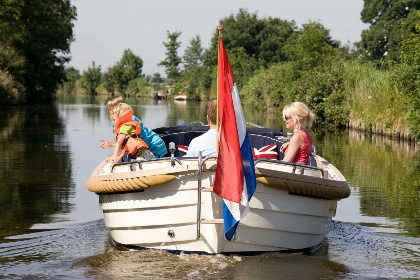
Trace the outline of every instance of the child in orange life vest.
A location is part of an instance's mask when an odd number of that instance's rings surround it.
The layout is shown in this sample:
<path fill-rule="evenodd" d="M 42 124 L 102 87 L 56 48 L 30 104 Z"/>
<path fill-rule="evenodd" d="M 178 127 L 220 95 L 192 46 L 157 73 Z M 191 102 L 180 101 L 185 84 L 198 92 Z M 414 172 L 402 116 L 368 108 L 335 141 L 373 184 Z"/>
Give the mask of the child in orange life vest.
<path fill-rule="evenodd" d="M 127 162 L 133 159 L 151 159 L 155 156 L 148 149 L 147 145 L 140 137 L 141 130 L 141 126 L 139 122 L 132 120 L 132 117 L 134 112 L 129 104 L 121 103 L 117 105 L 113 110 L 109 112 L 110 117 L 114 123 L 114 130 L 116 142 L 113 155 L 109 159 L 109 161 L 115 161 L 122 149 L 124 151 L 123 162 Z"/>

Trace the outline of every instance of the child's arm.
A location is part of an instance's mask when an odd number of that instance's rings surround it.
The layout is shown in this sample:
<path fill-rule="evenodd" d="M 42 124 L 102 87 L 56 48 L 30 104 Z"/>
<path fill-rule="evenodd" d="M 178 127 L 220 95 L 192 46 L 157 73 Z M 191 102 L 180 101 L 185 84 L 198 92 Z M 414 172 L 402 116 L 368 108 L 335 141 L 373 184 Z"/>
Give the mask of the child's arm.
<path fill-rule="evenodd" d="M 118 137 L 117 142 L 115 144 L 114 152 L 112 156 L 108 161 L 115 161 L 120 153 L 121 151 L 121 147 L 124 140 L 126 136 L 127 135 L 121 134 Z"/>
<path fill-rule="evenodd" d="M 104 149 L 110 147 L 115 147 L 115 142 L 111 142 L 100 139 L 98 140 L 101 141 L 101 145 L 100 146 Z"/>

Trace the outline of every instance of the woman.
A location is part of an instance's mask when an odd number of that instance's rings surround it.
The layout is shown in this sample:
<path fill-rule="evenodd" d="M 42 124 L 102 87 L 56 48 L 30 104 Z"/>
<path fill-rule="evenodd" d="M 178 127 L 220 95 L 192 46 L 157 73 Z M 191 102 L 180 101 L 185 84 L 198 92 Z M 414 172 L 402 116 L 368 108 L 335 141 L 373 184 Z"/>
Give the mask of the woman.
<path fill-rule="evenodd" d="M 283 112 L 283 120 L 286 124 L 286 128 L 293 130 L 294 135 L 289 142 L 285 143 L 280 147 L 280 151 L 285 154 L 283 161 L 298 163 L 302 163 L 307 164 L 310 155 L 312 150 L 312 139 L 309 133 L 305 129 L 311 127 L 314 119 L 314 115 L 303 102 L 294 102 L 284 107 Z"/>

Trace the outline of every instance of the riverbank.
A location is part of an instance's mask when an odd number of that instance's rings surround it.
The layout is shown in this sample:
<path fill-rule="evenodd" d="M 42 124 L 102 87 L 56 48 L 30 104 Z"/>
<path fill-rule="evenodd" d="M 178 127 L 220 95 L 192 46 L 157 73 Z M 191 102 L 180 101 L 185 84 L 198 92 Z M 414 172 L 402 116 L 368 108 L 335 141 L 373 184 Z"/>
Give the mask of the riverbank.
<path fill-rule="evenodd" d="M 410 133 L 410 128 L 406 125 L 396 123 L 391 127 L 386 127 L 383 123 L 377 122 L 371 124 L 367 124 L 361 120 L 353 119 L 349 119 L 346 127 L 358 131 L 366 132 L 372 134 L 387 136 L 398 140 L 402 139 L 403 140 L 412 142 L 416 143 L 417 141 Z"/>

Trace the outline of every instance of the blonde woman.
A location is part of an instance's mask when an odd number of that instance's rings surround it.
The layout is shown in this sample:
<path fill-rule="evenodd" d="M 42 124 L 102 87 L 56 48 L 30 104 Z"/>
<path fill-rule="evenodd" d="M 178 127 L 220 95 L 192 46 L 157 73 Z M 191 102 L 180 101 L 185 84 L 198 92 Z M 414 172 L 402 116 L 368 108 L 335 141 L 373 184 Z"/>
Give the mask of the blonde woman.
<path fill-rule="evenodd" d="M 285 123 L 287 128 L 292 130 L 294 134 L 289 142 L 285 143 L 280 147 L 280 151 L 285 154 L 283 161 L 298 163 L 302 163 L 307 164 L 310 155 L 312 150 L 312 139 L 309 133 L 305 129 L 311 127 L 314 120 L 314 115 L 303 102 L 294 102 L 286 106 L 283 110 L 283 120 Z"/>

